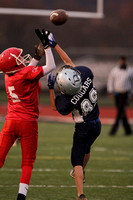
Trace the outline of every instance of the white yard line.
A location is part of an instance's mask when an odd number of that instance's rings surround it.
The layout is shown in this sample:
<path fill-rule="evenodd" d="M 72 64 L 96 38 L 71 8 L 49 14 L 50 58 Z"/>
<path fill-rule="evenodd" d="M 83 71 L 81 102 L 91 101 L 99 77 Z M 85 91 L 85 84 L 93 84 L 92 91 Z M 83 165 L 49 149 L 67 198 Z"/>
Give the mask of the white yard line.
<path fill-rule="evenodd" d="M 133 173 L 133 169 L 129 170 L 117 169 L 105 169 L 101 170 L 93 169 L 86 169 L 85 171 L 91 172 L 95 172 L 106 173 L 104 172 L 111 173 Z M 68 172 L 72 169 L 58 169 L 42 168 L 35 168 L 34 167 L 33 172 L 59 172 L 68 171 Z M 3 168 L 1 169 L 0 170 L 0 171 L 7 172 L 19 172 L 21 171 L 21 167 L 20 169 L 10 168 Z"/>
<path fill-rule="evenodd" d="M 133 185 L 120 186 L 116 185 L 107 185 L 109 186 L 105 185 L 84 185 L 84 188 L 118 188 L 122 189 L 125 188 L 129 188 L 133 189 Z M 30 185 L 30 188 L 74 188 L 77 186 L 73 185 Z M 12 187 L 18 187 L 18 185 L 0 185 L 0 188 L 4 188 L 7 187 L 5 188 Z"/>
<path fill-rule="evenodd" d="M 115 156 L 105 157 L 100 156 L 96 156 L 91 158 L 91 160 L 95 160 L 93 161 L 97 160 L 104 161 L 109 161 L 107 160 L 112 161 L 132 161 L 132 157 L 126 156 L 117 156 L 119 155 Z M 37 156 L 38 160 L 70 160 L 70 156 L 38 156 L 38 158 Z M 13 159 L 21 159 L 21 155 L 8 155 L 8 158 Z"/>

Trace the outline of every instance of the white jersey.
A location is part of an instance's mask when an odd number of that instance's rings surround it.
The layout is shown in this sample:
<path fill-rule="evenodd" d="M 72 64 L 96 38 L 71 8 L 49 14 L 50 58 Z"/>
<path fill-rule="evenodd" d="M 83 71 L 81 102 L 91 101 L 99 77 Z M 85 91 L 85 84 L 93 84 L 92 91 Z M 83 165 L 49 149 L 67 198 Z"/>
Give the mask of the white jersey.
<path fill-rule="evenodd" d="M 132 87 L 133 89 L 133 68 L 128 66 L 127 67 L 126 69 L 121 69 L 121 68 L 117 66 L 118 67 L 113 68 L 110 74 L 109 75 L 107 85 L 107 90 L 109 93 L 118 92 L 122 93 L 125 92 L 130 92 L 128 91 L 132 92 L 133 91 Z"/>

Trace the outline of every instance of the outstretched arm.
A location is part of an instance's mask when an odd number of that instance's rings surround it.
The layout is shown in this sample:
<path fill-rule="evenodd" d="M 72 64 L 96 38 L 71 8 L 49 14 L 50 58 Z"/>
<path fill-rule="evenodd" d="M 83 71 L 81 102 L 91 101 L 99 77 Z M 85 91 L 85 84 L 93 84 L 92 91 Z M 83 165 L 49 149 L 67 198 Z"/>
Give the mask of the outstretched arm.
<path fill-rule="evenodd" d="M 45 66 L 41 66 L 43 67 L 44 75 L 46 75 L 50 73 L 50 72 L 56 68 L 55 62 L 54 59 L 50 46 L 48 37 L 50 33 L 49 31 L 45 31 L 43 28 L 41 33 L 39 29 L 35 29 L 35 32 L 38 37 L 41 41 L 40 46 L 42 43 L 45 52 L 46 58 L 46 64 Z M 37 55 L 37 60 L 38 58 L 39 57 L 41 57 Z"/>
<path fill-rule="evenodd" d="M 52 33 L 50 33 L 48 37 L 49 41 L 49 46 L 55 49 L 63 61 L 66 65 L 71 65 L 69 66 L 75 67 L 75 65 L 70 58 L 66 53 L 57 43 L 54 38 Z"/>
<path fill-rule="evenodd" d="M 49 90 L 50 94 L 50 98 L 51 106 L 54 111 L 56 111 L 55 100 L 55 98 L 54 89 L 51 89 Z"/>
<path fill-rule="evenodd" d="M 62 48 L 57 44 L 56 44 L 55 48 L 54 48 L 57 52 L 63 61 L 66 65 L 71 65 L 69 66 L 75 67 L 75 65 L 70 58 Z"/>
<path fill-rule="evenodd" d="M 46 61 L 46 65 L 45 66 L 41 66 L 43 67 L 44 75 L 47 75 L 48 74 L 56 68 L 56 67 L 53 55 L 51 49 L 52 48 L 47 48 L 46 50 L 45 48 Z"/>

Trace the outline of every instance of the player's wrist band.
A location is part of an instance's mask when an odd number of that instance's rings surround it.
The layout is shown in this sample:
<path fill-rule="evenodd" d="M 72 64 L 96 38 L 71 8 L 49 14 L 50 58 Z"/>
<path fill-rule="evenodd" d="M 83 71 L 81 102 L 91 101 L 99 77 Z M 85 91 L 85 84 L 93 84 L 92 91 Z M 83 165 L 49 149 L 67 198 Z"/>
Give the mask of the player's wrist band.
<path fill-rule="evenodd" d="M 34 54 L 34 59 L 39 60 L 41 59 L 41 56 L 35 55 Z"/>
<path fill-rule="evenodd" d="M 53 47 L 54 49 L 57 44 L 57 42 L 54 42 Z"/>

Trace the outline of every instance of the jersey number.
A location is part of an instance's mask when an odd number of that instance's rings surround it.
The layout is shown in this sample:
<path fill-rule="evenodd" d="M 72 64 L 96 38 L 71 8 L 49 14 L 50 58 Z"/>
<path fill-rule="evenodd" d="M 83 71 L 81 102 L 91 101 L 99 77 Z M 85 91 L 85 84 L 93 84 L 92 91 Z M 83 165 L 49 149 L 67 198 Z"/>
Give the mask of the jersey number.
<path fill-rule="evenodd" d="M 20 98 L 19 100 L 18 95 L 13 92 L 15 90 L 14 86 L 12 86 L 8 87 L 8 88 L 10 95 L 12 98 L 11 100 L 14 102 L 20 102 Z"/>
<path fill-rule="evenodd" d="M 89 115 L 87 114 L 92 111 L 94 107 L 96 102 L 97 102 L 97 93 L 95 89 L 93 87 L 89 93 L 89 99 L 84 99 L 81 104 L 81 107 L 83 115 L 85 116 Z"/>

